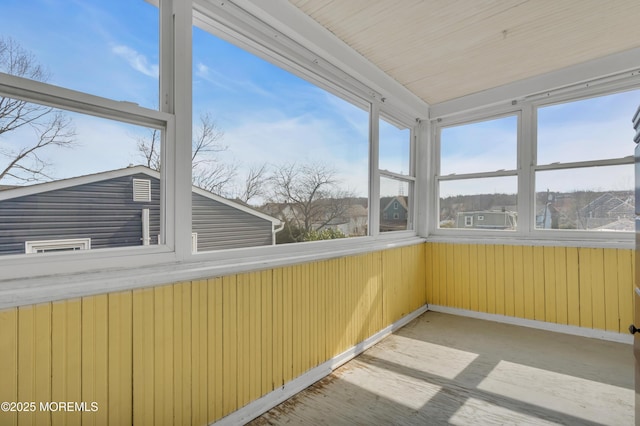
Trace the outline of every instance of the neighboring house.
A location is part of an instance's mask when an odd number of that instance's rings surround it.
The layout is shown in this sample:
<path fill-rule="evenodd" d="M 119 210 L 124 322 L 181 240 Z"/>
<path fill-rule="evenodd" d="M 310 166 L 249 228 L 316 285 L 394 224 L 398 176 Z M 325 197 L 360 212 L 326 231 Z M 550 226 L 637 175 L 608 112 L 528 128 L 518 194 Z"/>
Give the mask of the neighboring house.
<path fill-rule="evenodd" d="M 581 225 L 585 229 L 606 229 L 607 225 L 622 219 L 634 219 L 634 200 L 632 196 L 623 199 L 609 192 L 603 194 L 585 206 L 578 210 L 578 214 Z M 632 226 L 629 230 L 633 230 Z"/>
<path fill-rule="evenodd" d="M 457 213 L 456 222 L 456 228 L 467 228 L 490 229 L 515 229 L 517 224 L 517 213 L 512 211 L 492 211 L 479 211 L 461 212 Z"/>
<path fill-rule="evenodd" d="M 142 165 L 111 171 L 0 191 L 0 254 L 10 254 L 91 249 L 157 244 L 160 232 L 160 174 Z M 192 191 L 192 244 L 195 251 L 248 247 L 275 244 L 275 233 L 281 221 L 249 208 L 193 186 Z"/>
<path fill-rule="evenodd" d="M 355 198 L 345 198 L 341 199 L 322 199 L 314 201 L 313 207 L 311 210 L 313 214 L 310 225 L 311 229 L 318 231 L 324 229 L 336 229 L 348 236 L 361 236 L 366 235 L 367 230 L 368 214 L 366 207 L 361 204 L 359 199 Z M 293 225 L 301 228 L 305 227 L 305 215 L 303 211 L 299 206 L 292 203 L 268 203 L 260 207 L 261 211 L 269 215 L 276 217 Z"/>
<path fill-rule="evenodd" d="M 407 229 L 408 215 L 408 196 L 395 196 L 393 197 L 381 197 L 380 202 L 380 231 L 386 231 L 403 230 Z"/>

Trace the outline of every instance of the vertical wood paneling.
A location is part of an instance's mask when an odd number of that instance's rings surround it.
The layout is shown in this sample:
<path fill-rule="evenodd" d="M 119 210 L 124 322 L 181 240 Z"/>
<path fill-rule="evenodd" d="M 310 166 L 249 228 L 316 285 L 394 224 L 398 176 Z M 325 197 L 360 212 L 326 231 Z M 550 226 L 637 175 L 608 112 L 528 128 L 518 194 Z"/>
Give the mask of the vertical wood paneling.
<path fill-rule="evenodd" d="M 604 266 L 604 274 L 603 278 L 604 292 L 605 324 L 606 330 L 618 332 L 620 329 L 620 321 L 618 305 L 618 293 L 619 289 L 617 283 L 619 282 L 618 271 L 618 250 L 607 250 L 603 252 Z"/>
<path fill-rule="evenodd" d="M 533 247 L 533 276 L 534 308 L 534 320 L 545 321 L 546 319 L 546 305 L 545 290 L 546 266 L 544 262 L 544 247 Z"/>
<path fill-rule="evenodd" d="M 567 264 L 566 249 L 563 247 L 553 247 L 554 255 L 554 265 L 555 277 L 554 281 L 555 285 L 555 314 L 556 316 L 555 321 L 559 324 L 568 324 L 568 317 L 567 272 Z"/>
<path fill-rule="evenodd" d="M 594 325 L 592 311 L 592 282 L 590 265 L 592 261 L 591 256 L 591 249 L 587 248 L 580 248 L 578 253 L 579 255 L 579 265 L 581 265 L 579 272 L 579 283 L 580 305 L 580 327 L 592 328 Z"/>
<path fill-rule="evenodd" d="M 192 356 L 191 375 L 192 424 L 198 425 L 203 424 L 207 424 L 208 416 L 208 401 L 209 397 L 208 388 L 208 374 L 207 376 L 209 358 L 207 341 L 208 337 L 208 284 L 206 280 L 194 281 L 191 286 L 191 316 L 192 338 L 191 352 Z"/>
<path fill-rule="evenodd" d="M 0 311 L 0 361 L 0 376 L 2 379 L 2 385 L 0 385 L 0 402 L 5 401 L 18 401 L 18 308 L 12 308 L 6 310 Z M 13 412 L 4 412 L 0 411 L 0 424 L 13 425 L 17 425 L 17 413 Z"/>
<path fill-rule="evenodd" d="M 486 246 L 480 244 L 477 248 L 477 254 L 478 258 L 477 262 L 478 266 L 478 273 L 477 277 L 478 283 L 478 310 L 481 312 L 488 312 L 487 295 L 488 295 L 487 286 L 487 269 Z"/>
<path fill-rule="evenodd" d="M 26 413 L 2 417 L 1 424 L 85 424 L 102 425 L 141 424 L 174 425 L 211 423 L 360 342 L 424 304 L 428 296 L 428 284 L 441 275 L 431 267 L 433 253 L 424 244 L 397 249 L 249 273 L 128 291 L 0 311 L 0 373 L 3 378 L 0 395 L 5 400 L 42 401 L 96 401 L 100 407 L 97 412 Z M 449 293 L 470 306 L 471 268 L 460 269 L 465 283 L 461 292 Z M 447 269 L 456 265 L 444 256 L 438 256 Z"/>
<path fill-rule="evenodd" d="M 470 266 L 471 262 L 459 262 L 461 269 L 461 307 L 464 309 L 470 309 L 470 294 L 471 290 L 470 279 Z M 467 244 L 461 246 L 462 249 L 460 254 L 462 259 L 469 259 L 469 245 L 465 245 Z"/>
<path fill-rule="evenodd" d="M 439 303 L 443 305 L 449 305 L 450 301 L 449 297 L 451 292 L 449 289 L 449 279 L 447 275 L 449 270 L 448 266 L 448 262 L 447 253 L 448 252 L 446 244 L 438 244 L 437 248 L 439 248 L 439 261 L 438 265 L 439 273 Z"/>
<path fill-rule="evenodd" d="M 513 247 L 508 246 L 504 246 L 503 249 L 504 290 L 504 313 L 508 316 L 515 316 L 515 295 L 514 272 L 515 264 Z"/>
<path fill-rule="evenodd" d="M 494 248 L 494 260 L 493 264 L 494 268 L 495 290 L 495 314 L 505 315 L 505 278 L 504 267 L 505 263 L 504 258 L 504 246 L 500 245 L 496 245 Z"/>
<path fill-rule="evenodd" d="M 82 413 L 82 424 L 95 426 L 108 424 L 108 321 L 104 321 L 108 316 L 108 295 L 88 297 L 82 299 L 82 361 L 81 365 L 82 371 L 82 401 L 94 402 L 98 403 L 98 412 L 86 411 Z"/>
<path fill-rule="evenodd" d="M 468 309 L 476 311 L 480 310 L 479 309 L 478 290 L 478 262 L 477 245 L 471 245 L 469 248 L 469 257 L 468 255 L 469 263 L 469 307 Z"/>
<path fill-rule="evenodd" d="M 526 318 L 525 306 L 526 302 L 525 295 L 525 273 L 524 260 L 523 256 L 524 252 L 524 247 L 520 246 L 513 246 L 513 260 L 514 264 L 513 271 L 513 279 L 512 279 L 514 303 L 513 316 L 520 318 Z"/>
<path fill-rule="evenodd" d="M 133 424 L 132 405 L 132 391 L 133 387 L 132 376 L 132 292 L 127 292 L 109 294 L 108 303 L 108 319 L 109 323 L 108 338 L 108 380 L 109 384 L 108 395 L 109 424 L 116 425 Z"/>
<path fill-rule="evenodd" d="M 620 332 L 626 332 L 628 325 L 634 322 L 633 310 L 634 300 L 634 268 L 635 262 L 633 250 L 618 250 L 618 279 L 619 285 L 618 300 L 618 309 L 620 317 Z"/>
<path fill-rule="evenodd" d="M 154 395 L 155 391 L 154 320 L 154 299 L 153 289 L 133 290 L 133 402 L 134 424 L 149 425 L 156 425 L 155 416 Z"/>
<path fill-rule="evenodd" d="M 174 353 L 173 348 L 175 344 L 173 322 L 174 324 L 174 285 L 153 288 L 154 296 L 154 377 L 155 382 L 154 403 L 154 420 L 157 425 L 172 425 L 174 416 Z"/>
<path fill-rule="evenodd" d="M 533 247 L 529 246 L 524 246 L 522 255 L 523 269 L 524 305 L 524 318 L 532 320 L 535 319 L 535 295 L 534 266 L 535 265 L 534 260 Z"/>
<path fill-rule="evenodd" d="M 495 246 L 489 245 L 485 246 L 486 278 L 486 283 L 487 293 L 486 297 L 487 303 L 487 313 L 496 314 L 496 302 L 497 298 L 496 291 Z"/>
<path fill-rule="evenodd" d="M 633 319 L 633 250 L 431 243 L 362 255 L 191 282 L 0 311 L 0 396 L 3 400 L 38 401 L 98 401 L 98 412 L 0 414 L 1 424 L 105 424 L 206 424 L 218 419 L 349 348 L 427 302 L 618 332 L 622 332 Z"/>
<path fill-rule="evenodd" d="M 237 409 L 237 402 L 238 380 L 237 373 L 238 369 L 237 344 L 238 330 L 237 325 L 237 297 L 236 276 L 223 277 L 223 342 L 222 346 L 223 356 L 223 393 L 222 397 L 223 403 L 223 416 L 229 414 Z"/>
<path fill-rule="evenodd" d="M 283 367 L 284 363 L 283 340 L 284 334 L 283 315 L 284 311 L 283 304 L 283 289 L 284 285 L 282 277 L 282 267 L 272 271 L 273 301 L 273 326 L 272 331 L 273 351 L 272 372 L 274 388 L 282 386 L 284 382 Z"/>
<path fill-rule="evenodd" d="M 445 244 L 446 250 L 445 258 L 446 268 L 446 294 L 447 306 L 456 306 L 455 301 L 455 263 L 456 265 L 454 254 L 454 244 Z"/>
<path fill-rule="evenodd" d="M 517 317 L 624 333 L 628 324 L 633 320 L 632 288 L 634 263 L 633 250 L 625 249 L 492 245 L 479 244 L 475 245 L 444 243 L 428 243 L 426 248 L 431 264 L 426 267 L 432 271 L 427 273 L 427 293 L 431 284 L 441 294 L 456 295 L 438 298 L 439 305 L 465 308 L 467 299 L 458 293 L 466 290 L 467 270 L 469 271 L 469 310 L 500 314 Z"/>
<path fill-rule="evenodd" d="M 550 322 L 556 322 L 556 286 L 555 263 L 555 247 L 544 247 L 543 250 L 544 274 L 544 296 L 545 314 L 542 320 Z"/>
<path fill-rule="evenodd" d="M 274 381 L 275 373 L 273 368 L 275 343 L 273 338 L 274 328 L 274 308 L 275 306 L 273 284 L 271 271 L 261 271 L 260 276 L 261 284 L 260 288 L 261 294 L 260 298 L 261 304 L 261 333 L 261 394 L 265 394 L 271 391 L 275 388 Z"/>
<path fill-rule="evenodd" d="M 82 401 L 81 382 L 81 302 L 79 298 L 62 302 L 56 302 L 52 304 L 52 320 L 51 341 L 52 347 L 51 370 L 52 376 L 51 401 L 69 401 L 78 403 Z M 51 420 L 53 425 L 81 425 L 81 411 L 70 412 L 58 411 L 51 413 Z"/>
<path fill-rule="evenodd" d="M 223 380 L 223 286 L 223 278 L 216 278 L 207 280 L 207 305 L 208 309 L 207 316 L 208 372 L 208 421 L 222 417 L 223 413 L 223 397 L 224 393 Z"/>
<path fill-rule="evenodd" d="M 589 249 L 591 252 L 591 266 L 592 294 L 593 327 L 599 329 L 606 329 L 605 295 L 604 276 L 604 249 L 597 249 Z"/>
<path fill-rule="evenodd" d="M 567 324 L 574 326 L 580 326 L 580 288 L 579 275 L 580 267 L 578 257 L 578 248 L 572 247 L 566 247 L 566 263 L 567 295 Z"/>
<path fill-rule="evenodd" d="M 242 407 L 250 401 L 250 388 L 249 384 L 250 378 L 250 344 L 251 338 L 249 325 L 250 315 L 250 283 L 248 274 L 240 274 L 237 278 L 237 361 L 238 365 L 236 379 L 237 377 L 237 408 Z"/>

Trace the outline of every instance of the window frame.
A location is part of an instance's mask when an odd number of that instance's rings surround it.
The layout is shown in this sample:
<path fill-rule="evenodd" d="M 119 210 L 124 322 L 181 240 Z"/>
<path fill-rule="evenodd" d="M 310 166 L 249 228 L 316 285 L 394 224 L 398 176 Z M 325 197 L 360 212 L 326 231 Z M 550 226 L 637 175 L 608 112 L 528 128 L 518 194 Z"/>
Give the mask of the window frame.
<path fill-rule="evenodd" d="M 174 0 L 161 0 L 154 2 L 160 8 L 160 110 L 150 110 L 128 102 L 120 102 L 48 84 L 6 75 L 0 75 L 0 92 L 6 95 L 63 109 L 162 130 L 161 213 L 161 244 L 155 245 L 78 251 L 74 253 L 44 254 L 38 257 L 38 268 L 29 268 L 34 262 L 33 255 L 12 255 L 0 258 L 3 275 L 0 279 L 0 308 L 10 306 L 17 300 L 22 304 L 108 292 L 116 289 L 133 288 L 297 263 L 414 244 L 422 242 L 415 229 L 381 234 L 369 224 L 369 236 L 336 240 L 207 252 L 192 253 L 191 222 L 178 219 L 191 214 L 191 144 L 177 141 L 190 141 L 192 129 L 192 46 L 191 33 L 196 9 L 217 10 L 221 14 L 214 17 L 222 32 L 236 45 L 260 56 L 355 105 L 368 108 L 370 122 L 378 122 L 380 114 L 409 128 L 411 135 L 411 165 L 415 164 L 415 134 L 421 118 L 426 118 L 429 110 L 416 107 L 402 87 L 389 79 L 371 86 L 353 77 L 309 50 L 308 44 L 292 45 L 291 39 L 268 37 L 265 28 L 274 31 L 266 22 L 257 30 L 250 12 L 231 3 L 222 5 L 200 2 L 185 2 Z M 377 159 L 377 133 L 370 124 L 369 143 L 369 180 L 379 179 Z M 415 166 L 411 172 L 414 176 L 395 176 L 408 181 L 414 199 Z M 378 199 L 379 192 L 372 191 L 370 184 L 369 200 Z M 408 214 L 412 218 L 416 207 L 414 203 Z M 3 299 L 5 291 L 13 296 Z M 224 14 L 233 8 L 233 14 Z"/>
<path fill-rule="evenodd" d="M 57 239 L 49 240 L 27 241 L 25 243 L 25 254 L 39 254 L 39 250 L 44 250 L 45 254 L 48 250 L 55 251 L 60 248 L 72 248 L 74 252 L 77 246 L 77 250 L 91 250 L 91 238 L 74 238 L 72 239 Z"/>
<path fill-rule="evenodd" d="M 433 144 L 432 154 L 433 182 L 431 203 L 432 207 L 431 212 L 433 219 L 430 223 L 430 235 L 466 235 L 476 237 L 511 237 L 522 235 L 523 231 L 520 226 L 520 219 L 515 230 L 501 230 L 479 229 L 466 226 L 462 228 L 440 228 L 439 224 L 440 210 L 440 182 L 516 176 L 517 181 L 516 188 L 518 218 L 520 218 L 521 212 L 520 182 L 524 173 L 521 164 L 521 154 L 524 150 L 522 138 L 523 132 L 523 117 L 525 113 L 520 106 L 510 106 L 506 108 L 490 108 L 486 112 L 476 111 L 471 114 L 452 117 L 452 118 L 434 120 L 432 136 Z M 440 174 L 441 137 L 443 129 L 499 119 L 516 116 L 516 168 L 508 170 L 502 170 L 443 175 Z"/>
<path fill-rule="evenodd" d="M 474 240 L 486 238 L 495 238 L 507 243 L 540 242 L 545 244 L 549 242 L 579 246 L 594 246 L 632 247 L 635 237 L 635 232 L 626 232 L 582 230 L 537 229 L 535 221 L 535 172 L 540 171 L 615 165 L 630 165 L 634 163 L 633 155 L 618 158 L 538 165 L 536 160 L 537 156 L 537 109 L 546 106 L 578 101 L 633 90 L 640 89 L 640 73 L 629 76 L 625 75 L 615 79 L 599 79 L 564 88 L 535 94 L 513 101 L 506 105 L 494 105 L 431 120 L 432 129 L 431 134 L 432 146 L 430 200 L 433 206 L 430 210 L 429 233 L 435 240 L 462 239 Z M 516 232 L 512 232 L 455 228 L 439 228 L 439 181 L 449 180 L 438 175 L 440 168 L 440 137 L 442 128 L 473 123 L 503 117 L 515 113 L 519 114 L 517 160 L 517 184 L 518 220 Z M 464 175 L 469 178 L 480 177 L 491 177 L 489 173 Z M 629 140 L 629 151 L 633 152 L 633 143 Z M 507 174 L 514 171 L 503 171 Z M 454 179 L 463 175 L 457 175 Z"/>

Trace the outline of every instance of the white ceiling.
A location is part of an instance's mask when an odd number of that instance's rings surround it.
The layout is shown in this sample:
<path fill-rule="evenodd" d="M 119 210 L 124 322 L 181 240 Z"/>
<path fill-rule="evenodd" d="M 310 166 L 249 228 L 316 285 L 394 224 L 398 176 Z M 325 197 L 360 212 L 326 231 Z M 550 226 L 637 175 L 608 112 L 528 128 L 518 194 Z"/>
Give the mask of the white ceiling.
<path fill-rule="evenodd" d="M 562 69 L 616 53 L 640 48 L 640 1 L 634 0 L 288 0 L 295 6 L 327 29 L 383 71 L 426 102 L 432 105 Z"/>

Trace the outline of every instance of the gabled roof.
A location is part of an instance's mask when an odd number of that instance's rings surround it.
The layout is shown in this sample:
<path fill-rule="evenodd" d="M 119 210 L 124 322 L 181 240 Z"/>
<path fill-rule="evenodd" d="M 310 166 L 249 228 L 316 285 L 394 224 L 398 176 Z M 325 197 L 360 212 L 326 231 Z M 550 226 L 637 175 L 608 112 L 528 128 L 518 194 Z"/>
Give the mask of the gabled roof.
<path fill-rule="evenodd" d="M 381 197 L 380 202 L 381 200 L 381 211 L 385 211 L 386 210 L 391 206 L 394 201 L 397 201 L 403 208 L 403 209 L 408 211 L 408 198 L 409 197 L 397 195 L 399 196 L 387 197 Z"/>
<path fill-rule="evenodd" d="M 0 191 L 0 201 L 47 192 L 113 179 L 121 177 L 139 174 L 144 174 L 156 179 L 160 179 L 160 173 L 142 165 L 129 167 L 103 172 L 58 180 L 26 186 L 13 188 Z M 271 222 L 275 225 L 280 225 L 281 221 L 244 205 L 235 202 L 192 185 L 192 192 L 233 208 L 242 211 Z"/>

